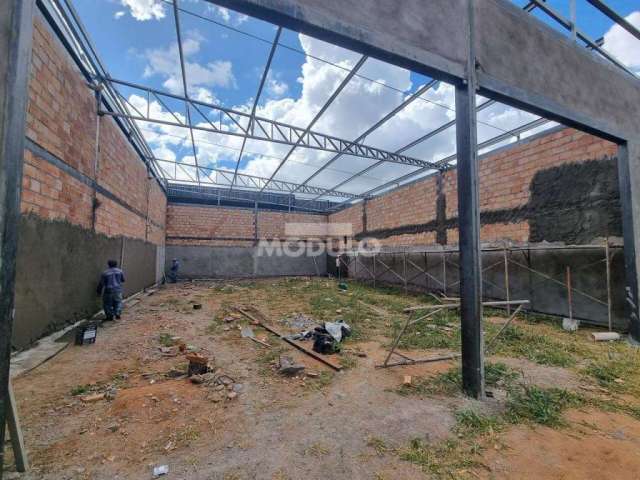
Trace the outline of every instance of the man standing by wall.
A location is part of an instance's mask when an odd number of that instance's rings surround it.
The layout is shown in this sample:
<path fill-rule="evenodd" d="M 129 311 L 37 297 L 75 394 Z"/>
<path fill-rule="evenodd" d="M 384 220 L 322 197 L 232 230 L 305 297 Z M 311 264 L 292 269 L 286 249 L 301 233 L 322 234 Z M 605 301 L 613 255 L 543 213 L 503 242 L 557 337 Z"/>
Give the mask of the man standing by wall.
<path fill-rule="evenodd" d="M 168 279 L 170 283 L 176 283 L 177 281 L 178 272 L 179 268 L 179 264 L 178 259 L 174 258 L 168 274 Z"/>
<path fill-rule="evenodd" d="M 104 320 L 109 321 L 121 318 L 122 304 L 122 285 L 125 281 L 124 274 L 120 268 L 117 268 L 117 261 L 113 260 L 108 260 L 108 267 L 102 274 L 97 289 L 97 295 L 103 294 L 103 307 L 106 318 Z"/>

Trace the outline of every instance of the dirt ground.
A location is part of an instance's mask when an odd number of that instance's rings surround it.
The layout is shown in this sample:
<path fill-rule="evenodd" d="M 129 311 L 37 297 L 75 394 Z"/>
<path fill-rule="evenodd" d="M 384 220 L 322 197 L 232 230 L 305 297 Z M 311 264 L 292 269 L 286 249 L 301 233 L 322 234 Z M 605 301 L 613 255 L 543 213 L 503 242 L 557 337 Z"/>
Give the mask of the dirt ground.
<path fill-rule="evenodd" d="M 569 409 L 565 414 L 561 429 L 523 423 L 506 426 L 494 435 L 482 437 L 471 464 L 444 472 L 427 462 L 403 453 L 409 443 L 434 446 L 456 439 L 457 411 L 468 409 L 488 415 L 505 410 L 505 401 L 496 388 L 495 396 L 479 403 L 458 395 L 407 394 L 400 389 L 407 374 L 414 379 L 429 379 L 456 366 L 453 361 L 383 369 L 374 367 L 384 360 L 394 324 L 399 320 L 402 306 L 425 302 L 424 297 L 353 289 L 339 294 L 335 281 L 301 278 L 228 283 L 197 282 L 167 286 L 130 303 L 119 322 L 102 323 L 95 345 L 70 346 L 38 368 L 13 381 L 32 470 L 15 478 L 40 479 L 150 479 L 156 466 L 168 465 L 167 479 L 406 479 L 443 478 L 640 479 L 640 421 L 631 415 L 589 407 Z M 256 325 L 253 329 L 258 337 L 271 345 L 270 349 L 240 336 L 240 326 L 250 323 L 232 309 L 234 305 L 257 306 L 277 329 L 286 333 L 297 331 L 288 319 L 299 312 L 320 321 L 343 315 L 354 327 L 354 336 L 346 341 L 342 353 L 328 357 L 345 367 L 338 373 L 291 347 Z M 500 352 L 494 358 L 519 371 L 528 384 L 600 393 L 606 398 L 611 393 L 580 376 L 577 369 L 546 365 Z M 215 370 L 231 379 L 228 386 L 195 385 L 185 375 L 187 362 L 179 344 L 209 357 Z M 279 374 L 274 365 L 281 353 L 304 365 L 306 372 L 290 378 Z M 453 349 L 411 349 L 412 355 L 427 356 Z M 87 396 L 112 391 L 114 398 L 87 402 Z"/>

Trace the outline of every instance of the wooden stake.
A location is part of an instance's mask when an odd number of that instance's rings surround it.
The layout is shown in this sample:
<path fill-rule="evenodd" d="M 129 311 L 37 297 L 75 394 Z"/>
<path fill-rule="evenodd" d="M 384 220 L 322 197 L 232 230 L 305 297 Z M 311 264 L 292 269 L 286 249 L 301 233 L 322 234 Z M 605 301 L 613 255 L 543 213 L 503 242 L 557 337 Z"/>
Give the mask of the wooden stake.
<path fill-rule="evenodd" d="M 7 423 L 11 439 L 12 448 L 14 453 L 16 468 L 17 472 L 26 472 L 29 468 L 27 455 L 25 450 L 23 437 L 16 405 L 15 398 L 12 387 L 11 381 L 9 380 L 8 388 L 9 406 L 7 413 Z"/>
<path fill-rule="evenodd" d="M 569 266 L 567 266 L 566 269 L 566 277 L 568 305 L 568 309 L 569 319 L 573 320 L 572 298 L 571 275 L 571 270 Z"/>
<path fill-rule="evenodd" d="M 505 289 L 506 299 L 508 303 L 510 300 L 509 277 L 508 259 L 506 247 L 503 251 L 504 265 L 504 277 Z M 510 315 L 511 313 L 511 308 L 510 304 L 507 304 L 507 314 Z"/>
<path fill-rule="evenodd" d="M 612 318 L 612 309 L 611 286 L 611 274 L 610 255 L 608 238 L 607 236 L 605 246 L 605 253 L 606 275 L 607 303 L 608 327 L 609 331 L 613 331 Z"/>

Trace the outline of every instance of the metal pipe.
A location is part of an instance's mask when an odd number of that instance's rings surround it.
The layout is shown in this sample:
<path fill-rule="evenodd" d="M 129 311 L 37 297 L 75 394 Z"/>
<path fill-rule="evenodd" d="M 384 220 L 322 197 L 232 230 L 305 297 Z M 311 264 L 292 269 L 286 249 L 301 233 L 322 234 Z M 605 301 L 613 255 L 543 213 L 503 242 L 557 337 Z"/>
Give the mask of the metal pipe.
<path fill-rule="evenodd" d="M 511 301 L 510 300 L 509 276 L 509 274 L 507 250 L 506 247 L 503 251 L 504 263 L 504 274 L 505 294 L 507 302 Z M 511 312 L 511 308 L 509 302 L 507 305 L 507 312 L 510 316 Z"/>
<path fill-rule="evenodd" d="M 612 318 L 612 303 L 611 280 L 611 267 L 610 262 L 609 241 L 608 236 L 605 241 L 605 255 L 606 277 L 607 303 L 607 307 L 608 325 L 609 331 L 613 331 Z"/>
<path fill-rule="evenodd" d="M 566 286 L 567 290 L 568 312 L 569 320 L 573 320 L 573 316 L 572 293 L 571 270 L 567 264 L 566 269 Z"/>

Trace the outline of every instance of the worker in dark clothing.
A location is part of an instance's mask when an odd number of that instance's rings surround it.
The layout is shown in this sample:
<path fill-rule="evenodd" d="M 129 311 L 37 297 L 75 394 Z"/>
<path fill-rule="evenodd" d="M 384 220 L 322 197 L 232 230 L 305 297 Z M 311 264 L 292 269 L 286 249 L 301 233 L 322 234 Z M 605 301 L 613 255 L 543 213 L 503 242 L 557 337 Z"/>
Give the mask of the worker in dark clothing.
<path fill-rule="evenodd" d="M 179 263 L 178 261 L 175 257 L 172 261 L 172 264 L 169 271 L 168 276 L 167 274 L 170 283 L 176 283 L 177 281 L 178 272 L 179 268 Z"/>
<path fill-rule="evenodd" d="M 97 288 L 97 295 L 102 294 L 104 312 L 106 317 L 105 320 L 110 321 L 115 318 L 120 320 L 122 309 L 122 285 L 125 281 L 124 274 L 120 268 L 117 268 L 117 261 L 113 260 L 108 260 L 108 268 L 101 275 L 100 281 Z"/>

